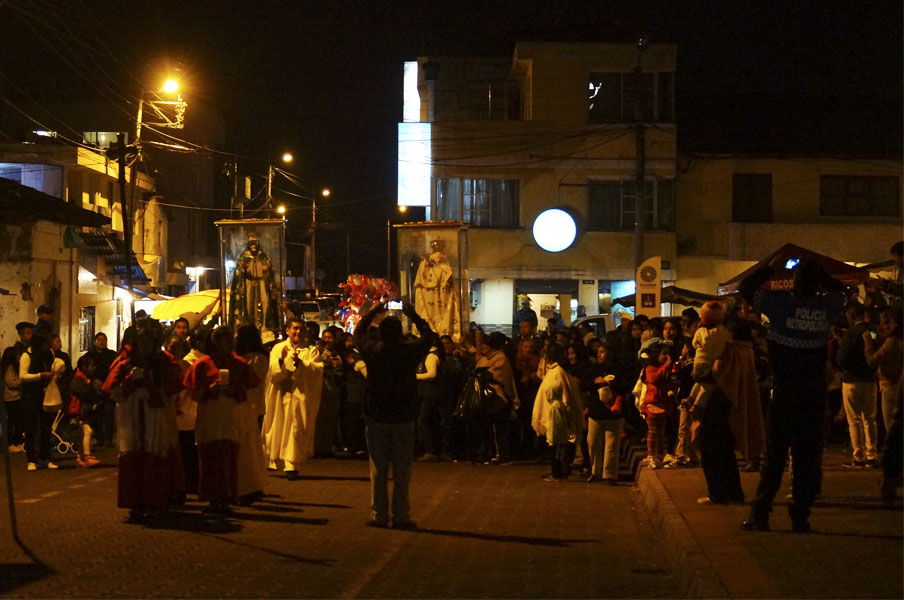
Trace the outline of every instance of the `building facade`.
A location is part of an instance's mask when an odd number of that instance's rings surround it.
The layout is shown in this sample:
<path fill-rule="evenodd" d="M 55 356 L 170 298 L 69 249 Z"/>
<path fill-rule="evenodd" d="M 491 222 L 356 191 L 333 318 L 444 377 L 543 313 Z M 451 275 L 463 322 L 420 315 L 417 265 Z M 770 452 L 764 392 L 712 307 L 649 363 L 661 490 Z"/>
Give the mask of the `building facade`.
<path fill-rule="evenodd" d="M 901 161 L 887 158 L 802 156 L 682 154 L 677 187 L 678 207 L 676 225 L 678 256 L 676 266 L 677 286 L 713 293 L 716 287 L 788 242 L 851 264 L 863 265 L 888 258 L 890 246 L 903 238 L 902 225 Z"/>
<path fill-rule="evenodd" d="M 22 253 L 2 259 L 8 268 L 12 287 L 21 290 L 25 282 L 32 292 L 4 299 L 11 303 L 4 312 L 4 318 L 13 323 L 23 320 L 34 321 L 36 306 L 45 303 L 53 305 L 64 348 L 74 358 L 89 348 L 96 332 L 106 332 L 111 347 L 117 347 L 122 332 L 130 320 L 129 302 L 147 295 L 165 286 L 169 219 L 158 202 L 153 179 L 136 170 L 134 184 L 128 183 L 126 189 L 131 201 L 133 217 L 132 256 L 130 261 L 123 239 L 123 221 L 117 163 L 107 158 L 104 153 L 84 148 L 51 144 L 0 145 L 0 176 L 5 184 L 18 185 L 59 201 L 68 209 L 78 208 L 99 218 L 73 222 L 59 220 L 52 207 L 38 210 L 27 220 L 33 224 L 28 232 L 30 260 Z M 126 270 L 131 268 L 136 294 L 130 297 L 126 283 Z M 18 227 L 5 214 L 1 224 L 5 227 Z M 132 173 L 127 167 L 126 180 L 131 183 Z M 64 241 L 65 226 L 70 228 Z"/>
<path fill-rule="evenodd" d="M 423 245 L 442 222 L 462 232 L 459 272 L 464 320 L 509 333 L 519 293 L 529 295 L 537 312 L 546 316 L 557 310 L 567 323 L 582 305 L 588 315 L 609 311 L 608 298 L 633 291 L 635 257 L 661 256 L 664 262 L 663 280 L 674 280 L 676 143 L 674 97 L 676 46 L 590 43 L 518 43 L 511 59 L 422 57 L 406 66 L 404 120 L 399 126 L 399 205 L 427 206 L 429 229 L 411 225 L 399 227 L 401 287 L 412 287 L 413 255 L 430 253 Z M 544 212 L 558 209 L 556 222 L 536 221 Z M 640 234 L 635 230 L 638 218 L 643 226 Z"/>
<path fill-rule="evenodd" d="M 567 323 L 582 306 L 587 315 L 612 311 L 611 299 L 635 293 L 635 267 L 650 257 L 662 257 L 661 282 L 712 295 L 721 284 L 788 242 L 857 265 L 887 259 L 890 246 L 902 238 L 901 157 L 827 155 L 819 147 L 790 154 L 734 148 L 731 132 L 710 142 L 705 152 L 681 145 L 676 126 L 676 46 L 668 44 L 518 43 L 511 58 L 421 57 L 404 65 L 403 122 L 399 124 L 399 205 L 426 207 L 427 222 L 398 225 L 400 286 L 404 294 L 416 296 L 423 264 L 432 264 L 431 253 L 441 250 L 455 274 L 464 323 L 476 322 L 485 329 L 509 332 L 519 296 L 527 295 L 542 318 L 558 311 Z M 790 132 L 787 140 L 770 139 L 771 148 L 802 147 Z M 668 315 L 683 307 L 666 305 L 662 311 Z"/>

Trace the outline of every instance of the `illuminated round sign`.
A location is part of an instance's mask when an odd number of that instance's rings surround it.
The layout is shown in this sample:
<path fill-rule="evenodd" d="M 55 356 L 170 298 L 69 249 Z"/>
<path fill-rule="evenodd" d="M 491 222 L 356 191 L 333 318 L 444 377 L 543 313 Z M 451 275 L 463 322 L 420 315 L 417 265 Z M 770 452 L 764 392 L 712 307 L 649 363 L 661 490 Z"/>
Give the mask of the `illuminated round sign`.
<path fill-rule="evenodd" d="M 548 209 L 539 214 L 535 219 L 532 230 L 534 239 L 541 248 L 550 252 L 560 252 L 570 247 L 576 238 L 577 229 L 575 221 L 572 216 L 562 209 Z"/>

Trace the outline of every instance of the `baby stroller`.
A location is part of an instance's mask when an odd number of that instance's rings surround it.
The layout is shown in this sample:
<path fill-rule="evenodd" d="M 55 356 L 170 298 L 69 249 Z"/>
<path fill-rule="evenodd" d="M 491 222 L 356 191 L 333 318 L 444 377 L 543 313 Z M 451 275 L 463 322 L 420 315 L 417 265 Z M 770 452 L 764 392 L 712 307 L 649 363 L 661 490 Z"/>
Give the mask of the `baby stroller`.
<path fill-rule="evenodd" d="M 81 444 L 82 432 L 77 420 L 74 416 L 68 414 L 60 409 L 55 416 L 51 430 L 52 440 L 56 442 L 55 449 L 59 456 L 63 457 L 70 453 L 77 455 Z"/>

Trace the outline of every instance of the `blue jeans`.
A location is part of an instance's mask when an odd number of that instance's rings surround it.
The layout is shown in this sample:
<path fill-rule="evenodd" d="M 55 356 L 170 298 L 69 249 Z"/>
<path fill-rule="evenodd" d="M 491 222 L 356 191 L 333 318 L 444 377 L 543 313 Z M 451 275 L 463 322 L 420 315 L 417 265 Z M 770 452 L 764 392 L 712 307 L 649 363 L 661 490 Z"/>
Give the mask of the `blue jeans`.
<path fill-rule="evenodd" d="M 392 518 L 394 522 L 410 522 L 409 488 L 411 469 L 416 437 L 414 420 L 398 423 L 383 423 L 367 419 L 366 436 L 370 465 L 372 519 L 385 524 L 389 519 L 388 477 L 391 466 L 393 477 Z"/>

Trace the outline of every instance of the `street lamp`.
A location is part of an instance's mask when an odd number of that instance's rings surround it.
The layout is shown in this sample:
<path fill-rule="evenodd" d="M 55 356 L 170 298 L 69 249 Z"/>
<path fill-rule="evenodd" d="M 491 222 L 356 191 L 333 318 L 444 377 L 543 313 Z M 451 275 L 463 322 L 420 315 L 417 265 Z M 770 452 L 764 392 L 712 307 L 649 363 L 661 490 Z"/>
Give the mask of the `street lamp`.
<path fill-rule="evenodd" d="M 272 184 L 275 172 L 275 169 L 271 161 L 269 164 L 267 186 L 267 206 L 272 207 Z M 281 158 L 284 164 L 290 164 L 294 159 L 293 155 L 289 152 L 284 152 Z"/>
<path fill-rule="evenodd" d="M 140 96 L 136 125 L 135 143 L 140 143 L 142 125 L 155 126 L 180 129 L 184 127 L 184 116 L 187 104 L 181 95 L 178 82 L 172 79 L 168 79 L 164 82 L 159 91 L 143 91 Z M 150 116 L 156 121 L 147 121 L 144 114 L 145 106 Z"/>
<path fill-rule="evenodd" d="M 313 281 L 315 290 L 317 289 L 316 276 L 317 271 L 316 268 L 317 264 L 316 251 L 316 216 L 317 212 L 316 203 L 317 194 L 312 194 L 312 227 L 311 244 L 312 258 L 311 281 Z M 331 192 L 327 187 L 321 190 L 320 195 L 325 199 L 330 196 Z"/>
<path fill-rule="evenodd" d="M 141 158 L 141 148 L 140 144 L 142 124 L 155 126 L 180 129 L 184 127 L 184 115 L 187 105 L 178 90 L 178 83 L 171 79 L 165 82 L 159 91 L 140 91 L 134 143 L 136 154 L 135 164 L 131 167 L 131 185 L 134 196 L 137 163 Z M 126 200 L 126 180 L 125 176 L 126 148 L 125 132 L 118 135 L 117 159 L 119 163 L 118 184 L 119 182 L 125 253 L 127 287 L 131 296 L 134 290 L 132 276 L 131 199 Z M 148 122 L 144 120 L 145 105 L 154 121 Z M 134 303 L 131 307 L 133 323 L 135 319 Z M 164 98 L 161 93 L 169 95 L 171 99 Z"/>
<path fill-rule="evenodd" d="M 386 223 L 387 230 L 386 243 L 386 260 L 387 264 L 386 275 L 386 280 L 391 281 L 391 217 L 388 217 Z M 397 206 L 397 213 L 403 214 L 408 210 L 406 205 Z"/>

